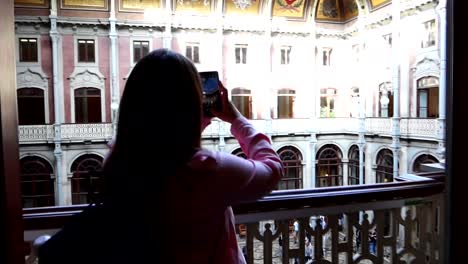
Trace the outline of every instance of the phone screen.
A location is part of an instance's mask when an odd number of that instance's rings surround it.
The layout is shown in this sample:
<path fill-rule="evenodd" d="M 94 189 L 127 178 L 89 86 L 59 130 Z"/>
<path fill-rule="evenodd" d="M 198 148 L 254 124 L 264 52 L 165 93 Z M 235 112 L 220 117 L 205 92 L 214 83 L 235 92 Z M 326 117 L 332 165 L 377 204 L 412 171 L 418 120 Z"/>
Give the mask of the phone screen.
<path fill-rule="evenodd" d="M 217 72 L 203 72 L 199 75 L 201 75 L 201 77 L 203 88 L 203 92 L 206 94 L 212 94 L 218 90 L 219 89 L 218 84 L 218 76 Z"/>
<path fill-rule="evenodd" d="M 211 72 L 200 72 L 200 75 L 203 88 L 203 106 L 205 115 L 209 116 L 213 116 L 210 109 L 215 109 L 220 110 L 221 105 L 220 99 L 219 84 L 219 80 L 218 73 L 215 71 Z"/>

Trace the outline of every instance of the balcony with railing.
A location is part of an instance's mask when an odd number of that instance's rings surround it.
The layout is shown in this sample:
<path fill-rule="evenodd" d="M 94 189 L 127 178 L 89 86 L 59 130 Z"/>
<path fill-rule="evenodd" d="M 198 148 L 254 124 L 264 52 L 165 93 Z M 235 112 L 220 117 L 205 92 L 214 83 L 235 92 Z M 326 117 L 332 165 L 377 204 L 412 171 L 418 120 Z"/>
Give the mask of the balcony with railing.
<path fill-rule="evenodd" d="M 312 130 L 322 134 L 331 133 L 357 133 L 359 122 L 358 118 L 327 118 L 307 119 L 273 119 L 267 120 L 259 119 L 250 121 L 258 130 L 274 136 L 305 134 L 311 133 Z M 63 124 L 59 125 L 61 136 L 61 141 L 65 143 L 81 142 L 86 141 L 109 141 L 112 137 L 112 123 L 94 123 L 92 124 Z M 402 137 L 429 139 L 436 139 L 438 134 L 438 128 L 437 119 L 403 118 L 400 121 L 400 128 Z M 19 127 L 19 138 L 20 144 L 34 144 L 49 143 L 53 142 L 55 134 L 54 125 L 23 125 Z M 392 131 L 392 125 L 394 121 L 390 118 L 365 118 L 365 132 L 368 134 L 375 134 L 385 136 L 390 136 Z M 215 119 L 211 123 L 204 131 L 202 135 L 205 138 L 215 138 L 221 136 L 229 136 L 230 124 Z"/>
<path fill-rule="evenodd" d="M 236 216 L 239 246 L 243 251 L 248 263 L 313 263 L 348 263 L 442 263 L 444 253 L 442 244 L 444 219 L 444 175 L 439 173 L 427 173 L 423 176 L 409 175 L 398 177 L 395 182 L 382 184 L 339 187 L 330 187 L 302 190 L 277 191 L 257 201 L 238 205 L 233 208 Z M 25 229 L 24 237 L 27 245 L 40 235 L 52 234 L 66 223 L 75 214 L 81 211 L 85 206 L 76 206 L 22 209 Z"/>

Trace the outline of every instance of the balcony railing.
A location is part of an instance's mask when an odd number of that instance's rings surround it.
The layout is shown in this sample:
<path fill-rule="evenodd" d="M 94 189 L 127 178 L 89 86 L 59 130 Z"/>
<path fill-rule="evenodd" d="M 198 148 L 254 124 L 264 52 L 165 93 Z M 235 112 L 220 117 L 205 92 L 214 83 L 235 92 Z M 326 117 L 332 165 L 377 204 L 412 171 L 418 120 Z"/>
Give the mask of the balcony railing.
<path fill-rule="evenodd" d="M 438 135 L 438 119 L 408 118 L 401 118 L 400 123 L 400 133 L 402 137 L 417 138 L 436 139 Z M 365 127 L 366 133 L 371 133 L 386 136 L 391 136 L 393 127 L 394 120 L 391 118 L 365 118 Z"/>
<path fill-rule="evenodd" d="M 258 130 L 273 136 L 303 134 L 307 134 L 315 131 L 318 133 L 350 133 L 357 134 L 360 121 L 356 118 L 333 118 L 299 119 L 294 119 L 252 120 L 251 121 Z M 97 123 L 95 124 L 64 124 L 60 125 L 61 135 L 61 140 L 65 142 L 104 141 L 110 140 L 112 136 L 112 123 Z M 436 139 L 438 134 L 438 124 L 436 119 L 402 118 L 400 121 L 400 129 L 402 137 Z M 26 125 L 24 126 L 19 126 L 19 136 L 20 144 L 31 144 L 48 143 L 53 142 L 55 133 L 53 125 Z M 389 118 L 365 118 L 365 133 L 376 134 L 386 136 L 391 136 L 393 119 Z M 211 123 L 205 130 L 202 135 L 205 138 L 216 138 L 221 136 L 230 137 L 230 124 L 215 119 Z"/>
<path fill-rule="evenodd" d="M 331 187 L 303 190 L 277 191 L 255 202 L 243 204 L 234 207 L 238 229 L 239 246 L 244 250 L 248 263 L 309 263 L 314 260 L 318 263 L 404 263 L 441 263 L 444 252 L 440 241 L 443 236 L 444 212 L 443 192 L 444 188 L 443 175 L 432 175 L 425 177 L 408 175 L 397 178 L 396 182 L 372 185 L 362 185 L 342 187 Z M 24 209 L 25 241 L 29 242 L 43 234 L 51 234 L 61 227 L 74 214 L 83 210 L 84 206 L 79 206 Z M 294 221 L 298 224 L 296 233 Z M 307 245 L 306 240 L 312 242 Z"/>

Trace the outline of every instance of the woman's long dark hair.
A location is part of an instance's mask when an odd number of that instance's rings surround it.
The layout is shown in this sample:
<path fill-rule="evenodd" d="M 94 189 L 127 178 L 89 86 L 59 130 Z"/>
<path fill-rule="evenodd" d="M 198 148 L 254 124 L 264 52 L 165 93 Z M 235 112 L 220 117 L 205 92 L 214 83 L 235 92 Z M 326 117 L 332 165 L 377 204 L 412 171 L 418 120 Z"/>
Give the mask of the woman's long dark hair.
<path fill-rule="evenodd" d="M 200 146 L 202 109 L 202 98 L 200 77 L 194 65 L 184 56 L 166 49 L 158 49 L 143 57 L 134 67 L 126 83 L 120 103 L 117 132 L 113 148 L 104 166 L 104 177 L 102 201 L 106 204 L 120 206 L 125 205 L 138 206 L 143 204 L 148 197 L 153 197 L 156 201 L 160 193 L 164 191 L 168 178 L 174 176 L 177 169 L 186 164 Z"/>

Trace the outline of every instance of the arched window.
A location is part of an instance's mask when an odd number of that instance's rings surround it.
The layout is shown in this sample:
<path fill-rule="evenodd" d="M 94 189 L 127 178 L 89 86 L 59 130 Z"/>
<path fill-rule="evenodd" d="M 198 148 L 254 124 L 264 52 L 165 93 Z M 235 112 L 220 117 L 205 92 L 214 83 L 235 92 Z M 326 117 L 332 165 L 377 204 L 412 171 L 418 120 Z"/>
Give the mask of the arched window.
<path fill-rule="evenodd" d="M 45 113 L 44 90 L 37 88 L 22 88 L 17 90 L 18 115 L 18 119 L 19 125 L 36 125 L 45 124 Z"/>
<path fill-rule="evenodd" d="M 439 81 L 437 77 L 431 77 L 426 77 L 422 78 L 417 81 L 417 97 L 418 117 L 425 118 L 437 118 L 439 115 Z"/>
<path fill-rule="evenodd" d="M 317 156 L 316 183 L 316 187 L 337 186 L 343 186 L 343 176 L 342 153 L 336 145 L 329 144 L 322 147 L 318 152 Z"/>
<path fill-rule="evenodd" d="M 23 157 L 20 161 L 21 173 L 21 183 L 23 207 L 26 208 L 34 207 L 55 206 L 54 181 L 51 177 L 53 173 L 52 166 L 45 160 L 36 156 Z"/>
<path fill-rule="evenodd" d="M 100 178 L 102 167 L 103 158 L 97 155 L 91 154 L 85 154 L 76 159 L 73 163 L 71 167 L 72 177 L 71 188 L 72 186 L 72 204 L 82 204 L 89 203 L 93 197 L 87 197 L 91 194 L 94 195 L 99 194 L 100 190 L 100 185 L 101 183 Z"/>
<path fill-rule="evenodd" d="M 279 156 L 283 163 L 285 172 L 282 178 L 278 184 L 278 190 L 297 189 L 302 189 L 303 185 L 302 160 L 302 156 L 298 149 L 291 147 L 282 147 L 278 152 Z"/>
<path fill-rule="evenodd" d="M 243 152 L 241 148 L 238 148 L 232 152 L 233 155 L 246 159 L 247 159 L 247 157 L 244 152 Z"/>
<path fill-rule="evenodd" d="M 335 117 L 335 101 L 337 92 L 335 88 L 325 88 L 320 90 L 320 117 L 327 117 L 327 118 L 331 117 Z"/>
<path fill-rule="evenodd" d="M 279 89 L 278 92 L 277 104 L 278 102 L 277 109 L 277 114 L 278 118 L 283 119 L 294 118 L 294 114 L 293 112 L 294 108 L 295 94 L 296 94 L 295 90 L 289 89 Z"/>
<path fill-rule="evenodd" d="M 244 116 L 249 119 L 252 119 L 252 99 L 251 92 L 249 89 L 241 88 L 235 88 L 231 90 L 232 101 L 233 103 L 236 107 L 241 113 Z"/>
<path fill-rule="evenodd" d="M 417 157 L 413 164 L 413 172 L 418 173 L 423 172 L 422 168 L 421 167 L 422 164 L 433 163 L 437 163 L 439 162 L 437 158 L 431 155 L 425 154 L 424 154 Z"/>
<path fill-rule="evenodd" d="M 74 100 L 75 106 L 75 123 L 99 123 L 102 121 L 101 116 L 101 91 L 96 88 L 80 88 L 74 90 L 75 102 Z"/>
<path fill-rule="evenodd" d="M 383 149 L 378 153 L 377 158 L 376 178 L 376 182 L 379 183 L 392 182 L 393 180 L 393 154 L 391 150 L 387 149 Z"/>
<path fill-rule="evenodd" d="M 379 117 L 393 117 L 393 92 L 392 85 L 390 82 L 386 82 L 379 85 L 379 103 L 378 101 L 379 109 Z"/>
<path fill-rule="evenodd" d="M 359 147 L 356 145 L 354 145 L 350 148 L 348 157 L 349 161 L 348 166 L 348 185 L 355 185 L 359 184 Z M 365 157 L 363 157 L 363 161 L 365 161 Z M 363 177 L 365 180 L 365 176 L 363 173 Z"/>

